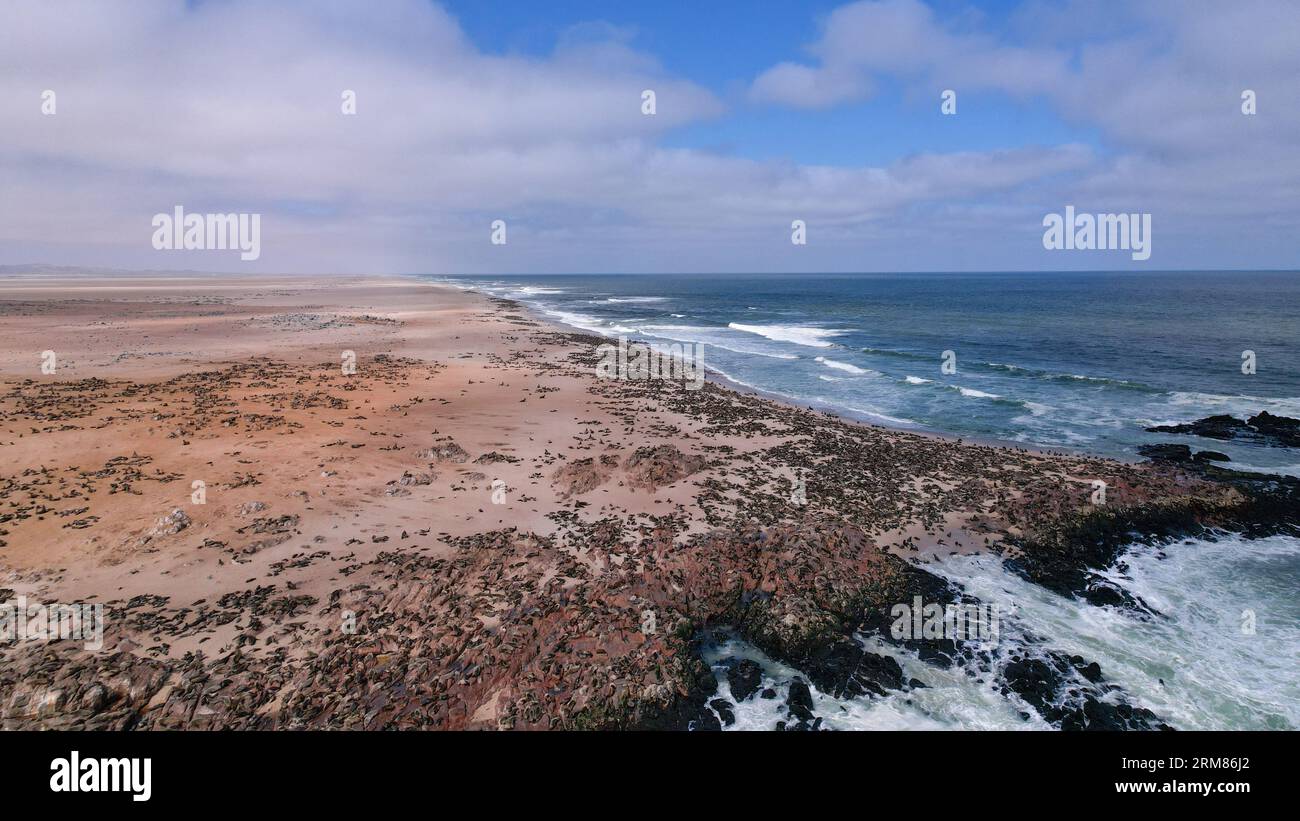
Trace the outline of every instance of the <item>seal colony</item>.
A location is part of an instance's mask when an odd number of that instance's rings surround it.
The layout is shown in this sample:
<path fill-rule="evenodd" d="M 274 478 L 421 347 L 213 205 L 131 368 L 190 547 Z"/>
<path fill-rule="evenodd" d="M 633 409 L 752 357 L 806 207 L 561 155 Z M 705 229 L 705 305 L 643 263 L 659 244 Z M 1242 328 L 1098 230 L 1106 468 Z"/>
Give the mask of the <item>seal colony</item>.
<path fill-rule="evenodd" d="M 64 271 L 9 279 L 0 289 L 0 598 L 103 605 L 103 649 L 54 640 L 0 644 L 0 727 L 84 729 L 471 728 L 704 729 L 727 723 L 734 704 L 717 696 L 721 676 L 734 699 L 765 698 L 753 662 L 734 658 L 711 670 L 700 649 L 720 632 L 737 635 L 804 674 L 789 683 L 783 729 L 818 729 L 809 690 L 866 697 L 926 686 L 853 638 L 864 631 L 938 665 L 987 671 L 1018 706 L 1060 729 L 1164 727 L 1090 659 L 891 633 L 894 607 L 920 599 L 944 607 L 980 604 L 925 565 L 948 552 L 995 551 L 1016 574 L 1064 596 L 1147 611 L 1100 575 L 1134 533 L 1165 537 L 1218 527 L 1295 532 L 1297 481 L 1235 472 L 1202 461 L 1165 459 L 1139 464 L 974 443 L 865 425 L 707 383 L 597 378 L 604 339 L 545 325 L 516 304 L 415 280 L 95 275 Z M 57 351 L 57 372 L 41 374 L 40 351 Z M 1094 482 L 1106 482 L 1105 505 L 1093 503 Z"/>

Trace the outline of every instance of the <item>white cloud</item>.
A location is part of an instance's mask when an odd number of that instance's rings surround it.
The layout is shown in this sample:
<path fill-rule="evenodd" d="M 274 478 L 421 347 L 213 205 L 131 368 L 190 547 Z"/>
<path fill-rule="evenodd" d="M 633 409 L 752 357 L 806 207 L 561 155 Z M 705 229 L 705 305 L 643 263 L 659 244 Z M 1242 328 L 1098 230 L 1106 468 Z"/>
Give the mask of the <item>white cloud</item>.
<path fill-rule="evenodd" d="M 1262 5 L 1258 17 L 1223 11 L 1224 31 L 1247 33 L 1251 19 L 1269 23 L 1252 41 L 1229 46 L 1214 41 L 1214 27 L 1156 3 L 1139 9 L 1139 35 L 1099 37 L 1069 51 L 1057 41 L 1018 46 L 943 19 L 918 2 L 855 3 L 832 12 L 807 64 L 783 63 L 762 74 L 750 89 L 755 100 L 819 108 L 870 96 L 875 75 L 887 73 L 918 83 L 946 81 L 1048 99 L 1070 122 L 1102 130 L 1118 149 L 1112 156 L 1078 145 L 917 155 L 878 167 L 763 162 L 663 146 L 666 133 L 725 114 L 725 104 L 702 86 L 668 72 L 624 30 L 594 24 L 573 32 L 547 57 L 488 54 L 477 47 L 441 7 L 419 0 L 257 3 L 248 0 L 190 5 L 179 1 L 120 4 L 63 1 L 12 6 L 0 31 L 0 255 L 0 262 L 43 261 L 135 267 L 232 268 L 231 259 L 199 252 L 161 256 L 149 246 L 151 216 L 181 203 L 188 210 L 263 212 L 262 259 L 247 268 L 294 271 L 834 270 L 1034 265 L 1017 248 L 1031 248 L 1043 210 L 1087 194 L 1098 209 L 1111 202 L 1165 209 L 1159 230 L 1215 237 L 1209 218 L 1295 220 L 1278 214 L 1298 190 L 1297 117 L 1295 54 L 1284 47 L 1290 15 Z M 1262 115 L 1252 121 L 1235 113 L 1238 84 L 1258 88 Z M 813 242 L 793 252 L 787 235 L 791 218 L 809 219 Z M 510 246 L 490 246 L 487 225 L 497 217 L 510 220 Z M 39 94 L 48 87 L 58 93 L 58 115 L 41 116 Z M 358 92 L 357 116 L 339 111 L 342 89 Z M 641 91 L 657 91 L 657 115 L 641 114 Z M 937 242 L 926 221 L 943 222 L 948 240 Z M 1060 11 L 1042 7 L 1040 21 Z"/>
<path fill-rule="evenodd" d="M 827 108 L 845 102 L 860 100 L 869 97 L 874 87 L 869 78 L 860 72 L 811 67 L 785 61 L 765 71 L 754 81 L 750 91 L 751 100 L 760 103 L 771 103 L 811 109 Z"/>
<path fill-rule="evenodd" d="M 1070 125 L 1098 134 L 1105 147 L 1104 157 L 1073 178 L 1044 182 L 1042 204 L 1051 205 L 1049 197 L 1089 202 L 1096 210 L 1124 209 L 1154 212 L 1163 234 L 1197 239 L 1199 249 L 1213 236 L 1222 250 L 1217 258 L 1199 263 L 1230 266 L 1295 263 L 1296 241 L 1279 229 L 1300 222 L 1295 203 L 1300 187 L 1300 83 L 1300 6 L 1286 0 L 1244 0 L 1228 4 L 1207 0 L 1149 0 L 1123 5 L 1088 0 L 1036 1 L 1021 7 L 1000 37 L 972 26 L 970 14 L 943 19 L 921 0 L 864 0 L 836 8 L 824 21 L 819 39 L 808 47 L 813 65 L 780 64 L 759 74 L 750 88 L 754 100 L 797 107 L 825 107 L 854 100 L 840 88 L 867 88 L 887 77 L 927 96 L 946 88 L 1007 94 L 1022 105 L 1052 109 Z M 1257 93 L 1260 109 L 1254 118 L 1240 113 L 1240 95 L 1247 87 Z M 774 76 L 798 77 L 785 95 L 766 92 Z M 1176 243 L 1164 242 L 1166 264 L 1186 264 L 1193 256 L 1178 257 Z M 1019 42 L 1006 42 L 1011 31 Z"/>
<path fill-rule="evenodd" d="M 1001 44 L 989 36 L 973 33 L 954 33 L 940 23 L 930 8 L 919 0 L 863 0 L 837 8 L 823 21 L 821 38 L 807 49 L 817 60 L 816 66 L 784 62 L 760 74 L 751 85 L 751 98 L 758 102 L 777 103 L 797 107 L 820 108 L 861 99 L 873 88 L 872 73 L 886 73 L 945 87 L 960 86 L 967 90 L 992 88 L 1026 95 L 1052 88 L 1065 75 L 1067 55 L 1052 49 L 1032 49 Z"/>

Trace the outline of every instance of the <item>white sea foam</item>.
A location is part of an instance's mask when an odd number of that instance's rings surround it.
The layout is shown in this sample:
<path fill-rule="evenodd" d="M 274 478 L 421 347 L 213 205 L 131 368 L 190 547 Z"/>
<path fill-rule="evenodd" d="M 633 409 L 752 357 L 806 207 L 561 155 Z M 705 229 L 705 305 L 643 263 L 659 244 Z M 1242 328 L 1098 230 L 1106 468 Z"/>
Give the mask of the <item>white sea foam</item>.
<path fill-rule="evenodd" d="M 826 339 L 840 335 L 847 331 L 800 326 L 768 325 L 750 325 L 732 322 L 727 326 L 732 329 L 765 337 L 772 340 L 820 348 L 831 347 L 832 343 Z"/>
<path fill-rule="evenodd" d="M 907 426 L 914 426 L 919 423 L 909 419 L 887 415 L 878 411 L 845 405 L 843 407 L 847 410 L 854 413 L 872 418 L 877 419 L 892 425 Z"/>
<path fill-rule="evenodd" d="M 797 355 L 762 349 L 738 343 L 725 337 L 718 332 L 722 329 L 698 326 L 650 324 L 640 327 L 641 334 L 688 342 L 701 342 L 708 346 L 739 353 L 784 360 L 797 360 Z"/>
<path fill-rule="evenodd" d="M 905 381 L 909 384 L 918 385 L 932 383 L 933 380 L 918 377 L 910 375 L 905 377 Z"/>
<path fill-rule="evenodd" d="M 611 329 L 605 325 L 603 321 L 598 318 L 589 315 L 548 308 L 542 308 L 544 313 L 555 318 L 562 323 L 583 330 L 598 333 L 604 335 L 611 335 Z"/>
<path fill-rule="evenodd" d="M 1224 467 L 1246 472 L 1288 476 L 1300 478 L 1300 464 L 1285 464 L 1269 466 L 1254 465 L 1235 461 L 1224 465 Z"/>
<path fill-rule="evenodd" d="M 903 669 L 905 679 L 920 679 L 927 687 L 904 693 L 893 693 L 884 697 L 838 699 L 809 683 L 814 713 L 823 719 L 822 727 L 833 730 L 1048 729 L 1048 725 L 1035 716 L 1026 721 L 1020 717 L 1016 708 L 998 693 L 990 681 L 980 684 L 957 668 L 942 670 L 926 664 L 912 655 L 867 639 L 869 651 L 895 657 Z M 745 641 L 732 639 L 705 647 L 704 660 L 713 667 L 719 686 L 717 696 L 734 702 L 722 660 L 747 658 L 758 663 L 763 671 L 759 692 L 734 707 L 735 723 L 725 730 L 772 730 L 779 721 L 789 721 L 785 705 L 791 681 L 797 676 L 808 680 L 800 671 L 775 661 Z M 760 691 L 770 688 L 776 697 L 764 700 Z"/>
<path fill-rule="evenodd" d="M 1244 417 L 1256 414 L 1261 410 L 1267 410 L 1275 414 L 1295 417 L 1300 416 L 1300 397 L 1265 397 L 1246 395 L 1223 395 L 1198 392 L 1174 392 L 1169 395 L 1171 404 L 1182 406 L 1198 406 L 1213 413 L 1228 413 Z"/>
<path fill-rule="evenodd" d="M 999 395 L 968 388 L 958 386 L 957 388 L 961 395 L 972 398 L 998 399 L 1001 398 Z"/>
<path fill-rule="evenodd" d="M 1098 662 L 1106 682 L 1120 686 L 1125 700 L 1153 711 L 1160 720 L 1178 729 L 1300 729 L 1300 680 L 1294 674 L 1294 648 L 1300 645 L 1300 610 L 1291 588 L 1300 563 L 1300 539 L 1284 536 L 1252 540 L 1226 534 L 1215 541 L 1198 539 L 1163 545 L 1135 545 L 1108 577 L 1161 614 L 1144 618 L 1126 609 L 1096 606 L 1056 594 L 1007 571 L 998 557 L 988 554 L 945 557 L 930 567 L 1000 613 L 1000 642 L 1004 655 L 1056 651 Z M 863 635 L 867 650 L 893 657 L 902 666 L 905 679 L 919 678 L 925 689 L 839 700 L 810 686 L 815 713 L 829 729 L 1046 729 L 1046 723 L 1016 698 L 1003 696 L 996 673 L 957 665 L 947 670 L 924 663 L 914 653 Z M 736 723 L 730 730 L 770 729 L 787 718 L 785 704 L 791 680 L 802 673 L 777 662 L 743 641 L 730 639 L 704 650 L 719 679 L 719 696 L 733 701 L 722 660 L 748 657 L 762 666 L 762 688 L 772 687 L 778 697 L 764 700 L 758 693 L 735 707 Z M 1243 629 L 1243 610 L 1254 613 L 1253 632 Z"/>
<path fill-rule="evenodd" d="M 818 356 L 814 360 L 831 368 L 857 375 L 881 375 L 877 371 L 866 369 L 850 364 L 828 359 L 824 357 Z"/>
<path fill-rule="evenodd" d="M 706 370 L 716 374 L 728 382 L 748 388 L 756 391 L 763 390 L 752 384 L 742 380 L 711 364 L 706 366 Z"/>
<path fill-rule="evenodd" d="M 1294 675 L 1294 651 L 1300 644 L 1300 617 L 1292 582 L 1300 568 L 1300 538 L 1280 536 L 1251 540 L 1229 535 L 1214 541 L 1196 539 L 1165 545 L 1137 545 L 1107 577 L 1161 613 L 1159 617 L 1143 619 L 1124 609 L 1096 606 L 1055 594 L 1007 572 L 996 557 L 988 555 L 946 558 L 937 568 L 986 603 L 994 603 L 1059 650 L 1097 661 L 1106 679 L 1120 685 L 1131 698 L 1178 729 L 1300 729 L 1300 679 Z M 1252 610 L 1256 619 L 1254 634 L 1243 633 L 1243 610 Z"/>

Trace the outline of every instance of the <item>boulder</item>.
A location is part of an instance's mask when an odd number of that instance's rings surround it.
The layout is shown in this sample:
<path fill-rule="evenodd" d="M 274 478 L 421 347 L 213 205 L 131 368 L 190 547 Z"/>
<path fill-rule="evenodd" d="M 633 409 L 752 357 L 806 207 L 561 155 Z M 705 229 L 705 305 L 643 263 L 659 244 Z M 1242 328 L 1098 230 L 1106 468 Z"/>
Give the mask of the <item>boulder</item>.
<path fill-rule="evenodd" d="M 746 700 L 759 690 L 762 679 L 762 668 L 758 663 L 750 659 L 740 659 L 730 666 L 727 672 L 727 678 L 733 698 L 738 702 Z"/>
<path fill-rule="evenodd" d="M 1179 462 L 1192 460 L 1192 452 L 1190 446 L 1179 444 L 1155 444 L 1139 446 L 1138 450 L 1139 454 L 1156 461 L 1170 461 Z"/>

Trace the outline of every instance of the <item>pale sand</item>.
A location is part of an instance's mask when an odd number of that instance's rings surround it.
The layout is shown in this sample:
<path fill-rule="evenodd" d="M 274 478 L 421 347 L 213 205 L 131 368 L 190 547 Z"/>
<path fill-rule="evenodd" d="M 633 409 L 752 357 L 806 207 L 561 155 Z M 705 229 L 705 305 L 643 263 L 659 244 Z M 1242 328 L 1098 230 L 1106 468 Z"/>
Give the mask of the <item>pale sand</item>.
<path fill-rule="evenodd" d="M 399 529 L 465 535 L 508 526 L 547 534 L 555 527 L 544 515 L 562 505 L 547 478 L 534 476 L 536 465 L 560 463 L 553 454 L 599 454 L 622 430 L 572 376 L 533 373 L 501 359 L 520 337 L 517 329 L 480 296 L 414 280 L 332 278 L 221 282 L 179 279 L 175 281 L 104 280 L 6 284 L 0 291 L 7 308 L 0 334 L 0 374 L 10 387 L 28 379 L 44 384 L 94 379 L 157 382 L 267 358 L 286 365 L 269 383 L 231 392 L 231 413 L 276 415 L 285 421 L 265 430 L 205 430 L 193 435 L 171 436 L 190 419 L 193 391 L 181 385 L 149 400 L 115 397 L 75 423 L 3 425 L 4 464 L 48 468 L 56 475 L 99 470 L 114 456 L 147 456 L 145 475 L 168 474 L 172 482 L 141 481 L 133 494 L 112 494 L 106 485 L 57 509 L 87 508 L 98 520 L 84 530 L 65 527 L 70 517 L 39 515 L 10 526 L 1 566 L 47 580 L 57 568 L 58 585 L 40 591 L 61 600 L 165 592 L 179 600 L 237 588 L 300 549 L 354 555 L 359 562 L 392 545 L 370 541 Z M 251 540 L 235 532 L 257 517 L 300 516 L 293 538 L 276 549 L 236 557 L 198 547 L 208 538 L 234 546 Z M 384 495 L 407 472 L 430 472 L 429 461 L 413 455 L 448 435 L 473 457 L 495 451 L 521 461 L 441 465 L 432 484 L 407 486 L 410 496 Z M 685 485 L 650 495 L 617 485 L 597 490 L 585 501 L 637 514 L 660 514 L 691 499 L 692 487 Z M 123 545 L 177 507 L 193 522 L 166 550 L 144 552 Z M 275 395 L 321 391 L 347 401 L 348 409 L 294 409 Z M 377 371 L 371 360 L 377 354 L 422 361 L 400 374 Z M 307 572 L 295 578 L 303 592 L 323 593 L 334 580 Z M 353 377 L 342 374 L 341 355 L 354 351 L 359 369 Z M 191 503 L 191 484 L 196 479 L 206 483 L 206 505 Z M 56 374 L 40 374 L 43 350 L 56 351 Z M 506 504 L 491 504 L 493 479 L 506 481 Z M 682 420 L 650 415 L 638 425 L 680 424 Z M 241 517 L 241 506 L 259 501 L 267 510 Z M 226 489 L 251 473 L 259 484 Z M 21 591 L 22 577 L 5 584 Z"/>

